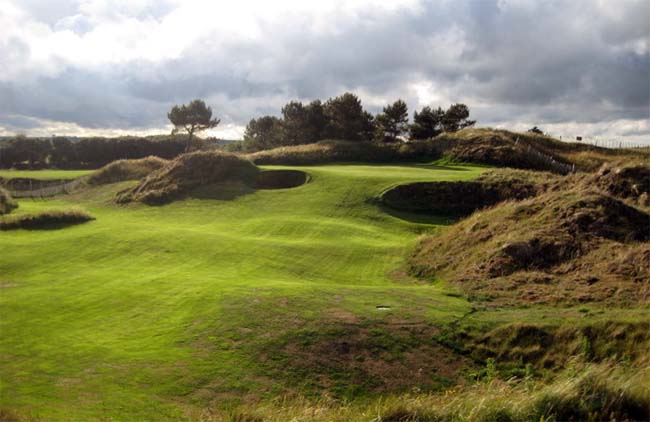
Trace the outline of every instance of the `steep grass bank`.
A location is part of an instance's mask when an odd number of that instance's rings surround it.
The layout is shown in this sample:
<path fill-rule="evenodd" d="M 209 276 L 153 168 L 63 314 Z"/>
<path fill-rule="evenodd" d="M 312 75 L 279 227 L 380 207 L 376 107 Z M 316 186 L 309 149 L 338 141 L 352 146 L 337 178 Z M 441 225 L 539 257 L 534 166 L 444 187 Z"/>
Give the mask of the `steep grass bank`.
<path fill-rule="evenodd" d="M 152 205 L 165 203 L 181 197 L 187 194 L 193 189 L 213 183 L 233 181 L 238 181 L 248 185 L 252 185 L 258 172 L 257 167 L 249 161 L 232 154 L 213 151 L 201 151 L 181 155 L 157 170 L 151 173 L 136 186 L 119 193 L 117 203 L 142 202 Z M 164 163 L 156 162 L 156 166 Z"/>
<path fill-rule="evenodd" d="M 644 204 L 648 195 L 648 184 L 642 179 L 648 171 L 647 167 L 632 166 L 615 168 L 604 167 L 598 174 L 569 177 L 541 187 L 537 196 L 522 200 L 517 198 L 474 213 L 448 230 L 422 239 L 410 258 L 411 272 L 423 277 L 441 277 L 454 282 L 471 298 L 498 306 L 528 303 L 576 303 L 593 301 L 631 305 L 647 304 L 650 297 L 650 217 Z"/>
<path fill-rule="evenodd" d="M 168 160 L 153 156 L 142 158 L 143 159 L 123 160 L 115 161 L 99 169 L 88 177 L 87 183 L 91 185 L 96 185 L 120 182 L 122 181 L 139 179 L 144 177 L 156 170 L 160 169 L 168 164 Z"/>

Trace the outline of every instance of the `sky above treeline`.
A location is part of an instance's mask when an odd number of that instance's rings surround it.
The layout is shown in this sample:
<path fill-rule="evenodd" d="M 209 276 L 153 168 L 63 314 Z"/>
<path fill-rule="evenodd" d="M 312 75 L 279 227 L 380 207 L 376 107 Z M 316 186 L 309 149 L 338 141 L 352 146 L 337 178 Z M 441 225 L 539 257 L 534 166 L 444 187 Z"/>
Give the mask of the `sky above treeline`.
<path fill-rule="evenodd" d="M 210 104 L 222 123 L 210 135 L 226 138 L 240 138 L 249 119 L 267 114 L 279 115 L 282 105 L 291 100 L 312 101 L 354 91 L 373 114 L 399 97 L 408 103 L 410 113 L 427 105 L 445 107 L 458 101 L 467 104 L 479 125 L 524 130 L 535 125 L 555 136 L 619 140 L 650 144 L 650 3 L 646 0 L 481 0 L 311 1 L 93 0 L 0 0 L 0 136 L 21 133 L 34 136 L 154 134 L 170 132 L 166 114 L 173 105 L 200 98 Z"/>

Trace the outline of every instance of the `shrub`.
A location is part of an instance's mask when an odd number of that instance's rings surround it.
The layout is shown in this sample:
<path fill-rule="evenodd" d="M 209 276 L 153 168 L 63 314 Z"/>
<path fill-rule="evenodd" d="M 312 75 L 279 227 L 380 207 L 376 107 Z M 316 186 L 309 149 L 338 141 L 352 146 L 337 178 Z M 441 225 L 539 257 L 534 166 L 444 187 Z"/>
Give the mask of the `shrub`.
<path fill-rule="evenodd" d="M 170 162 L 164 167 L 152 173 L 136 186 L 119 193 L 116 199 L 118 203 L 139 202 L 150 204 L 161 204 L 177 198 L 200 186 L 225 181 L 240 181 L 252 186 L 258 171 L 257 167 L 249 161 L 233 154 L 216 151 L 199 151 L 182 155 Z"/>
<path fill-rule="evenodd" d="M 87 182 L 92 185 L 97 185 L 113 183 L 128 180 L 140 179 L 146 176 L 152 172 L 161 168 L 166 165 L 169 161 L 153 156 L 140 159 L 124 160 L 117 160 L 99 169 L 88 178 Z"/>
<path fill-rule="evenodd" d="M 13 199 L 8 191 L 1 187 L 0 188 L 0 215 L 7 214 L 13 210 L 19 206 Z"/>
<path fill-rule="evenodd" d="M 95 219 L 85 211 L 80 209 L 70 209 L 68 210 L 54 210 L 46 211 L 36 214 L 27 214 L 5 217 L 0 220 L 0 230 L 31 229 L 49 229 L 58 228 L 83 223 Z"/>

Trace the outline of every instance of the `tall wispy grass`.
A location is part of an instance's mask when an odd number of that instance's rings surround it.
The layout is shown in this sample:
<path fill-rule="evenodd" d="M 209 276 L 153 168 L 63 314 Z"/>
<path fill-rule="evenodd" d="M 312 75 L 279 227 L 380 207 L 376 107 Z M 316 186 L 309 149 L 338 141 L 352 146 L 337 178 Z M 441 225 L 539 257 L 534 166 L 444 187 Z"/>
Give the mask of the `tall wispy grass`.
<path fill-rule="evenodd" d="M 404 422 L 478 422 L 511 421 L 516 422 L 545 421 L 650 421 L 650 366 L 634 369 L 626 368 L 610 363 L 574 368 L 562 373 L 549 383 L 530 379 L 491 380 L 434 394 L 413 393 L 376 399 L 368 402 L 351 403 L 341 402 L 325 397 L 318 400 L 311 400 L 303 397 L 291 399 L 284 398 L 255 405 L 247 405 L 227 413 L 211 412 L 207 411 L 199 417 L 202 422 L 224 421 L 241 422 L 263 421 L 274 422 L 286 421 L 303 422 L 347 421 Z"/>

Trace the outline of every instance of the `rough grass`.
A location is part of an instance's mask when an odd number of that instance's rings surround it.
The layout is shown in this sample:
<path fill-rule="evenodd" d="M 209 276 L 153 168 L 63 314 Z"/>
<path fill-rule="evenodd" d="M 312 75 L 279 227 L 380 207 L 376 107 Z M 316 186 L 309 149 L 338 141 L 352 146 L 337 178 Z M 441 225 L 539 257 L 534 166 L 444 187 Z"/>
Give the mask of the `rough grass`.
<path fill-rule="evenodd" d="M 573 143 L 565 143 L 547 136 L 486 128 L 469 128 L 453 133 L 444 133 L 430 140 L 409 142 L 404 144 L 336 141 L 329 140 L 313 144 L 277 148 L 245 155 L 257 164 L 272 164 L 299 165 L 357 161 L 366 162 L 389 162 L 429 160 L 438 159 L 442 157 L 453 162 L 465 162 L 523 169 L 543 170 L 566 174 L 574 164 L 577 170 L 594 171 L 604 163 L 616 160 L 622 162 L 642 162 L 650 159 L 650 153 L 643 150 L 614 150 Z"/>
<path fill-rule="evenodd" d="M 149 204 L 160 204 L 172 201 L 188 194 L 193 189 L 210 184 L 227 181 L 240 181 L 249 185 L 253 184 L 258 171 L 255 165 L 249 161 L 232 154 L 215 151 L 201 151 L 181 155 L 141 181 L 138 185 L 122 192 L 117 197 L 117 203 L 142 202 Z"/>
<path fill-rule="evenodd" d="M 596 301 L 645 304 L 650 300 L 650 285 L 646 282 L 650 277 L 650 214 L 610 195 L 609 191 L 599 190 L 592 176 L 566 178 L 546 187 L 544 194 L 521 201 L 510 201 L 476 213 L 455 225 L 452 229 L 423 239 L 411 257 L 411 271 L 423 277 L 437 276 L 452 280 L 474 299 L 493 302 L 497 305 L 508 303 L 584 302 Z"/>
<path fill-rule="evenodd" d="M 13 199 L 8 191 L 0 186 L 0 215 L 7 214 L 9 213 L 18 207 L 18 203 Z"/>
<path fill-rule="evenodd" d="M 98 185 L 138 179 L 142 178 L 154 171 L 160 169 L 166 165 L 168 161 L 158 157 L 152 156 L 140 159 L 120 160 L 113 162 L 103 167 L 92 174 L 87 178 L 87 183 L 91 185 Z"/>
<path fill-rule="evenodd" d="M 615 162 L 619 164 L 628 163 L 646 163 L 650 158 L 650 152 L 646 149 L 613 149 L 598 147 L 586 144 L 563 142 L 547 136 L 527 132 L 523 133 L 487 128 L 467 128 L 455 133 L 439 135 L 434 141 L 447 144 L 445 148 L 447 154 L 458 160 L 518 168 L 541 170 L 553 170 L 553 166 L 541 161 L 528 151 L 528 147 L 553 157 L 559 162 L 575 164 L 577 170 L 592 172 L 596 170 L 604 164 Z"/>
<path fill-rule="evenodd" d="M 276 148 L 271 150 L 259 151 L 245 156 L 258 165 L 270 164 L 301 165 L 318 164 L 336 162 L 361 162 L 380 163 L 406 161 L 430 161 L 440 157 L 440 153 L 434 144 L 427 142 L 415 142 L 407 144 L 388 144 L 369 142 L 359 142 L 327 140 L 312 144 Z"/>
<path fill-rule="evenodd" d="M 650 208 L 650 165 L 646 164 L 615 166 L 606 164 L 601 167 L 597 173 L 586 177 L 583 183 L 588 184 L 593 184 L 609 194 L 628 201 L 632 204 L 647 208 Z"/>
<path fill-rule="evenodd" d="M 27 230 L 48 229 L 60 228 L 72 225 L 81 224 L 95 219 L 85 211 L 77 208 L 65 210 L 48 210 L 33 214 L 22 214 L 2 217 L 0 220 L 0 230 L 4 231 L 9 230 L 25 229 Z"/>
<path fill-rule="evenodd" d="M 274 402 L 242 407 L 227 414 L 206 412 L 200 420 L 207 421 L 313 421 L 345 421 L 426 422 L 563 421 L 597 421 L 612 420 L 645 421 L 650 418 L 650 366 L 639 370 L 630 370 L 611 364 L 581 366 L 560 374 L 549 384 L 528 379 L 513 379 L 507 380 L 493 379 L 474 385 L 452 389 L 436 394 L 410 394 L 386 397 L 369 403 L 342 403 L 326 397 L 316 401 L 303 398 L 278 400 Z"/>

